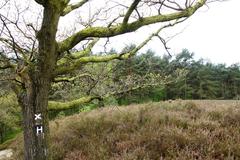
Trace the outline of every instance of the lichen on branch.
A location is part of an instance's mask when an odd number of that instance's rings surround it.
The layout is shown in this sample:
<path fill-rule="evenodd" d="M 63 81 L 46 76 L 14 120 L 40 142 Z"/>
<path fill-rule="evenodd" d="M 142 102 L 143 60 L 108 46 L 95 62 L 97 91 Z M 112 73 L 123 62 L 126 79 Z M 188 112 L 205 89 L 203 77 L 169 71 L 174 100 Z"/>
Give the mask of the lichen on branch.
<path fill-rule="evenodd" d="M 80 106 L 81 105 L 85 103 L 88 103 L 95 99 L 101 99 L 101 97 L 97 96 L 85 96 L 87 97 L 83 97 L 72 101 L 67 102 L 63 102 L 49 101 L 48 104 L 48 110 L 64 110 L 69 109 Z"/>
<path fill-rule="evenodd" d="M 206 3 L 206 0 L 199 0 L 199 1 L 195 3 L 195 5 L 189 7 L 181 11 L 177 11 L 173 13 L 167 14 L 144 17 L 135 21 L 130 23 L 126 23 L 126 20 L 122 23 L 109 27 L 90 27 L 83 29 L 67 38 L 59 43 L 59 52 L 61 53 L 71 49 L 79 43 L 89 37 L 111 37 L 122 34 L 135 31 L 140 28 L 147 25 L 163 22 L 166 22 L 182 18 L 190 17 L 192 15 L 201 7 Z"/>

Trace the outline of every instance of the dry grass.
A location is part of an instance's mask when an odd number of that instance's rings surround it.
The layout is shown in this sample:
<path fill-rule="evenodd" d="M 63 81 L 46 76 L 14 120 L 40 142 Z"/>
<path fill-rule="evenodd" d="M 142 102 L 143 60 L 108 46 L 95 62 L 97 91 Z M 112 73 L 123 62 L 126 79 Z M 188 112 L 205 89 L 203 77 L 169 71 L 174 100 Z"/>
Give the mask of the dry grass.
<path fill-rule="evenodd" d="M 118 108 L 114 107 L 109 107 L 88 112 L 61 119 L 56 120 L 51 123 L 51 152 L 55 160 L 148 160 L 171 159 L 202 159 L 206 160 L 217 159 L 240 159 L 240 105 L 235 101 L 184 101 L 178 100 L 170 103 L 169 102 L 151 103 L 140 105 L 132 105 Z M 21 157 L 22 152 L 18 149 L 18 157 Z"/>

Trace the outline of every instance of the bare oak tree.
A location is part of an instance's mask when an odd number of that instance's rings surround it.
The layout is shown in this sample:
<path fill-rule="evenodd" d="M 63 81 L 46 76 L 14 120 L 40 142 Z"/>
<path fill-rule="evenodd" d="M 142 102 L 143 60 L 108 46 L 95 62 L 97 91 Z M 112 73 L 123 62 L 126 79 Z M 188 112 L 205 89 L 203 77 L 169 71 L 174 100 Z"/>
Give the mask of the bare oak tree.
<path fill-rule="evenodd" d="M 24 155 L 26 160 L 44 160 L 51 159 L 51 153 L 49 153 L 49 129 L 48 110 L 60 110 L 75 107 L 80 104 L 89 102 L 103 97 L 90 95 L 68 102 L 64 102 L 48 101 L 48 96 L 52 83 L 63 80 L 70 81 L 74 78 L 70 74 L 84 65 L 90 63 L 107 62 L 115 59 L 122 60 L 126 59 L 134 55 L 154 37 L 159 37 L 162 42 L 164 42 L 159 33 L 164 29 L 172 26 L 183 21 L 194 14 L 198 9 L 207 3 L 206 0 L 184 0 L 180 1 L 170 0 L 144 0 L 120 1 L 104 0 L 100 2 L 92 0 L 79 0 L 79 2 L 73 3 L 69 0 L 35 0 L 36 5 L 31 1 L 23 1 L 27 3 L 23 5 L 13 0 L 5 0 L 0 3 L 0 40 L 1 44 L 0 57 L 0 69 L 7 71 L 8 75 L 4 76 L 4 79 L 9 81 L 18 97 L 18 101 L 21 106 L 24 120 Z M 144 26 L 158 23 L 161 24 L 157 30 L 141 43 L 129 51 L 121 54 L 99 55 L 95 55 L 91 53 L 92 49 L 100 40 L 135 31 Z M 61 29 L 59 25 L 60 18 L 67 17 L 70 19 L 77 16 L 78 25 L 66 34 L 60 33 Z M 86 14 L 82 10 L 88 10 L 88 17 L 84 17 Z M 40 10 L 40 15 L 36 14 L 35 10 Z M 94 6 L 95 10 L 91 10 L 90 4 Z M 36 8 L 31 8 L 33 4 Z M 85 76 L 80 74 L 78 77 Z M 85 46 L 80 49 L 79 46 Z M 101 4 L 99 8 L 97 4 Z"/>

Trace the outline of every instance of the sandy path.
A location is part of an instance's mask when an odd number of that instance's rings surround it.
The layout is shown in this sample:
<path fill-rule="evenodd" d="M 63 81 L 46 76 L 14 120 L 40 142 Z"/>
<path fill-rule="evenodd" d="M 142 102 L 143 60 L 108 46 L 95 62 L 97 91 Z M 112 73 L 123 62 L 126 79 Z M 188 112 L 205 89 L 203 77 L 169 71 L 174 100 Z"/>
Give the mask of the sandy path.
<path fill-rule="evenodd" d="M 12 149 L 6 149 L 8 150 L 4 150 L 0 151 L 0 160 L 6 160 L 6 159 L 11 157 L 13 154 L 13 153 Z"/>

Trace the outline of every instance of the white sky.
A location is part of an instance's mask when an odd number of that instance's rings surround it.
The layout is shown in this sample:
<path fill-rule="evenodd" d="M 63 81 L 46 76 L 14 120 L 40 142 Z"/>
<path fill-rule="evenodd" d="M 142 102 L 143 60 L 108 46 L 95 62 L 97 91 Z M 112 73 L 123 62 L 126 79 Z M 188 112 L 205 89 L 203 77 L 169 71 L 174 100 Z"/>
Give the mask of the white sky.
<path fill-rule="evenodd" d="M 174 54 L 179 53 L 184 48 L 188 49 L 190 52 L 194 52 L 197 59 L 200 58 L 208 59 L 214 63 L 225 63 L 228 65 L 235 63 L 240 63 L 240 19 L 239 21 L 240 11 L 239 7 L 240 5 L 240 0 L 229 0 L 225 2 L 215 2 L 210 4 L 209 8 L 205 7 L 202 8 L 189 19 L 183 23 L 173 27 L 162 33 L 161 32 L 161 36 L 166 38 L 182 31 L 182 33 L 173 38 L 168 44 L 171 49 L 171 53 Z M 132 43 L 137 44 L 141 42 L 153 32 L 157 30 L 160 26 L 160 24 L 143 27 L 134 33 L 118 36 L 111 38 L 111 44 L 109 47 L 116 48 L 119 52 L 123 47 Z M 139 52 L 143 52 L 147 49 L 152 49 L 158 54 L 162 55 L 166 52 L 163 47 L 159 39 L 155 38 Z M 71 15 L 62 19 L 60 24 L 69 28 L 73 27 L 73 22 L 80 17 Z M 97 0 L 93 0 L 93 4 L 100 6 L 104 6 L 103 0 L 98 2 Z M 99 52 L 103 51 L 103 47 L 95 47 L 94 51 Z M 72 0 L 73 2 L 80 0 Z M 36 7 L 33 9 L 37 10 Z"/>
<path fill-rule="evenodd" d="M 240 5 L 240 0 L 228 0 L 230 1 L 218 3 L 220 2 L 210 4 L 209 8 L 205 7 L 199 11 L 193 16 L 184 23 L 174 27 L 170 29 L 162 34 L 163 37 L 168 37 L 177 33 L 182 32 L 173 39 L 167 44 L 171 48 L 170 52 L 174 54 L 180 52 L 184 48 L 188 49 L 190 52 L 194 52 L 197 59 L 202 58 L 207 59 L 214 63 L 225 63 L 229 65 L 233 63 L 240 63 L 240 19 L 239 21 L 240 11 L 239 7 Z M 139 43 L 145 38 L 153 31 L 158 29 L 156 25 L 149 27 L 145 27 L 139 30 L 135 33 L 115 37 L 111 42 L 111 46 L 119 50 L 126 45 L 130 43 Z M 145 52 L 143 51 L 150 48 L 159 54 L 166 53 L 162 46 L 160 41 L 156 38 L 140 51 Z M 98 46 L 95 50 L 99 50 Z"/>
<path fill-rule="evenodd" d="M 215 3 L 210 6 L 210 9 L 205 12 L 199 12 L 188 22 L 188 26 L 183 33 L 179 35 L 171 42 L 170 46 L 175 50 L 179 50 L 184 47 L 195 53 L 196 57 L 200 57 L 208 59 L 215 63 L 227 63 L 225 64 L 240 63 L 240 23 L 239 18 L 240 12 L 239 8 L 240 4 L 240 0 L 229 0 L 228 2 L 220 3 Z M 154 45 L 154 49 L 158 49 Z"/>

